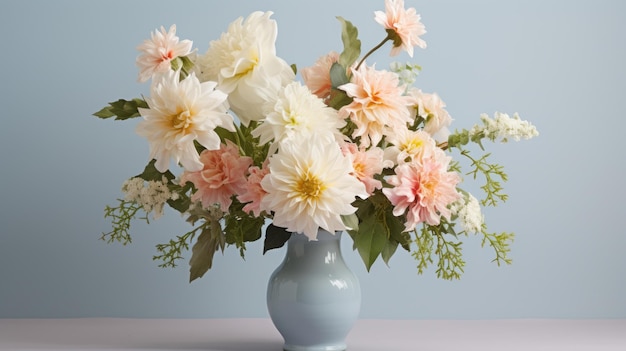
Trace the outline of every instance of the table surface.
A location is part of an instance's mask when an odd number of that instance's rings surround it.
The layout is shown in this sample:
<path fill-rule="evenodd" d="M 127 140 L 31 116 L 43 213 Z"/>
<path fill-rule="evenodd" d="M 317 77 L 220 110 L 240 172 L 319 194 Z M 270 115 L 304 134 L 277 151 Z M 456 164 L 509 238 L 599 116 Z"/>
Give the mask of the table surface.
<path fill-rule="evenodd" d="M 80 318 L 76 319 L 0 319 L 0 350 L 145 350 L 264 351 L 282 351 L 282 339 L 269 319 L 131 319 L 109 318 Z M 512 320 L 364 320 L 358 321 L 347 337 L 348 351 L 405 351 L 492 350 L 599 350 L 626 351 L 626 320 L 534 320 L 530 319 Z"/>

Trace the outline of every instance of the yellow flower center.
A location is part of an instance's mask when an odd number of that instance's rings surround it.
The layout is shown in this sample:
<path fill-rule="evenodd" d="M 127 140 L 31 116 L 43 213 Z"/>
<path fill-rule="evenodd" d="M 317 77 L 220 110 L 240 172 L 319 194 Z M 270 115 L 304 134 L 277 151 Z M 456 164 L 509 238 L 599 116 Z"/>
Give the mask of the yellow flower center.
<path fill-rule="evenodd" d="M 406 151 L 408 154 L 413 155 L 417 153 L 423 146 L 423 140 L 416 138 L 414 138 L 403 144 L 400 147 L 402 151 Z"/>
<path fill-rule="evenodd" d="M 295 191 L 299 196 L 305 200 L 316 200 L 320 198 L 323 192 L 326 188 L 322 181 L 316 176 L 312 175 L 307 172 L 297 182 L 295 187 Z"/>
<path fill-rule="evenodd" d="M 191 126 L 192 126 L 192 119 L 193 113 L 188 110 L 183 110 L 171 116 L 171 124 L 172 128 L 178 131 L 182 134 L 188 134 Z"/>

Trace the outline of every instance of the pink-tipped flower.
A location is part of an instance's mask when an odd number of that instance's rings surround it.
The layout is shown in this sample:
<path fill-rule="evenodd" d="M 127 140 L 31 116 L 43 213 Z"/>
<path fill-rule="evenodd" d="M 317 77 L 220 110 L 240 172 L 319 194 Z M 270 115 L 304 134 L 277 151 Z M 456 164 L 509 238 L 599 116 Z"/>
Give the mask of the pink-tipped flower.
<path fill-rule="evenodd" d="M 238 200 L 242 203 L 246 203 L 242 210 L 247 213 L 251 212 L 258 217 L 263 210 L 261 207 L 262 198 L 268 193 L 261 187 L 261 182 L 265 176 L 269 173 L 268 160 L 266 160 L 261 168 L 256 166 L 250 167 L 245 190 L 238 196 Z"/>
<path fill-rule="evenodd" d="M 383 168 L 393 167 L 393 162 L 384 160 L 384 153 L 382 149 L 377 147 L 372 147 L 367 150 L 363 147 L 359 147 L 353 143 L 343 143 L 341 147 L 343 154 L 351 159 L 354 170 L 354 176 L 365 185 L 366 191 L 370 196 L 376 189 L 382 189 L 382 182 L 374 178 L 376 177 L 374 176 L 382 174 Z"/>
<path fill-rule="evenodd" d="M 227 212 L 232 202 L 231 196 L 244 192 L 246 185 L 246 174 L 253 160 L 249 157 L 241 156 L 237 145 L 227 139 L 226 144 L 222 144 L 219 150 L 204 150 L 200 155 L 200 159 L 204 166 L 202 170 L 194 172 L 185 171 L 181 177 L 181 184 L 188 182 L 192 182 L 197 190 L 191 197 L 191 201 L 200 201 L 203 207 L 207 208 L 215 204 L 219 204 L 222 211 Z"/>
<path fill-rule="evenodd" d="M 393 47 L 391 51 L 391 56 L 396 56 L 403 50 L 407 52 L 413 58 L 413 47 L 418 46 L 421 48 L 426 48 L 426 43 L 419 37 L 426 33 L 425 26 L 420 22 L 421 18 L 414 8 L 404 9 L 404 0 L 386 0 L 385 3 L 386 12 L 379 11 L 375 11 L 375 20 L 385 28 L 389 33 L 393 35 L 394 43 Z"/>
<path fill-rule="evenodd" d="M 319 58 L 318 59 L 313 66 L 302 68 L 301 73 L 302 78 L 306 86 L 310 89 L 312 93 L 323 99 L 328 98 L 331 92 L 332 83 L 331 85 L 330 71 L 331 67 L 334 63 L 338 62 L 339 56 L 337 52 L 332 51 L 328 54 Z"/>
<path fill-rule="evenodd" d="M 413 231 L 418 224 L 424 222 L 430 225 L 439 225 L 441 216 L 450 220 L 451 211 L 449 205 L 459 199 L 460 195 L 455 188 L 460 181 L 460 176 L 456 173 L 447 170 L 450 159 L 442 150 L 437 149 L 432 153 L 422 158 L 420 162 L 403 163 L 395 168 L 396 174 L 389 177 L 388 182 L 393 188 L 384 188 L 383 192 L 394 206 L 393 213 L 396 217 L 406 213 L 405 231 Z"/>
<path fill-rule="evenodd" d="M 352 135 L 353 138 L 361 137 L 360 144 L 366 147 L 370 145 L 377 145 L 381 140 L 387 128 L 405 128 L 406 124 L 413 121 L 409 112 L 410 100 L 404 95 L 404 88 L 399 85 L 399 79 L 397 74 L 389 71 L 377 70 L 373 67 L 362 65 L 358 70 L 353 69 L 352 82 L 338 86 L 354 99 L 351 103 L 341 108 L 339 112 L 342 118 L 348 116 L 355 123 L 356 128 Z"/>
<path fill-rule="evenodd" d="M 143 83 L 148 80 L 156 73 L 164 73 L 171 69 L 171 61 L 180 56 L 185 56 L 190 53 L 192 46 L 192 41 L 188 40 L 179 41 L 179 38 L 175 35 L 176 31 L 176 26 L 172 25 L 167 33 L 162 25 L 160 31 L 156 30 L 151 34 L 151 39 L 145 41 L 140 45 L 136 49 L 142 53 L 136 59 L 136 65 L 140 68 L 138 80 Z"/>

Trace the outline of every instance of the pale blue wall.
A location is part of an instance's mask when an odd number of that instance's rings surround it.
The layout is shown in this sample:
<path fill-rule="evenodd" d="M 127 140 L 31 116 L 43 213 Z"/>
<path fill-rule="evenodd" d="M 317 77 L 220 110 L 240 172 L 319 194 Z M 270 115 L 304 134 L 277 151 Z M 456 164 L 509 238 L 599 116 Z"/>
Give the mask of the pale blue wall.
<path fill-rule="evenodd" d="M 152 260 L 154 245 L 188 228 L 173 211 L 150 227 L 135 226 L 135 242 L 129 246 L 107 245 L 96 238 L 110 227 L 101 214 L 105 204 L 112 204 L 124 179 L 139 172 L 147 157 L 147 143 L 134 134 L 134 122 L 101 121 L 89 115 L 109 101 L 146 94 L 147 86 L 136 83 L 135 48 L 155 27 L 177 23 L 180 37 L 192 39 L 203 52 L 233 19 L 258 9 L 273 10 L 279 23 L 278 54 L 303 68 L 331 49 L 340 50 L 339 25 L 333 16 L 341 15 L 358 25 L 365 48 L 374 45 L 384 33 L 372 19 L 373 11 L 383 8 L 382 1 L 75 1 L 4 0 L 0 5 L 0 31 L 3 37 L 0 58 L 0 162 L 0 317 L 265 317 L 265 286 L 268 276 L 283 256 L 279 250 L 260 256 L 261 243 L 250 244 L 246 263 L 234 249 L 215 259 L 215 269 L 194 284 L 187 284 L 187 266 L 174 270 L 160 270 Z M 400 253 L 391 260 L 391 269 L 378 262 L 369 274 L 344 239 L 347 260 L 358 274 L 363 286 L 362 318 L 626 318 L 626 238 L 623 227 L 626 171 L 623 144 L 626 122 L 624 103 L 626 90 L 626 1 L 557 1 L 533 0 L 517 1 L 406 1 L 419 9 L 427 29 L 428 50 L 417 50 L 415 60 L 424 68 L 418 84 L 424 91 L 440 93 L 459 128 L 470 127 L 481 112 L 517 112 L 537 125 L 542 136 L 530 142 L 494 147 L 494 157 L 508 168 L 510 202 L 486 213 L 491 229 L 516 231 L 512 266 L 497 268 L 476 237 L 465 245 L 467 268 L 462 281 L 448 282 L 434 279 L 434 270 L 418 277 L 412 257 Z M 373 58 L 381 68 L 390 61 L 384 52 Z"/>

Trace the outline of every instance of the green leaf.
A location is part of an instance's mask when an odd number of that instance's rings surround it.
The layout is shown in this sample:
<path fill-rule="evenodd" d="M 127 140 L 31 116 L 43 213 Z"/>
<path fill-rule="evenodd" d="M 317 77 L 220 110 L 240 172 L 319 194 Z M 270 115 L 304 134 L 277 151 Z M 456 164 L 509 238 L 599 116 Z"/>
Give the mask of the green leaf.
<path fill-rule="evenodd" d="M 332 64 L 330 71 L 331 84 L 332 88 L 336 89 L 340 86 L 349 83 L 350 81 L 347 75 L 345 66 L 343 66 L 336 62 Z"/>
<path fill-rule="evenodd" d="M 345 91 L 336 89 L 331 89 L 331 92 L 330 97 L 327 101 L 327 105 L 337 110 L 341 109 L 340 108 L 349 104 L 353 101 L 353 99 L 347 95 Z"/>
<path fill-rule="evenodd" d="M 359 225 L 359 221 L 358 216 L 354 213 L 350 215 L 341 215 L 342 220 L 346 227 L 350 230 L 358 231 Z"/>
<path fill-rule="evenodd" d="M 353 235 L 354 243 L 368 271 L 369 271 L 375 261 L 382 252 L 388 241 L 387 232 L 384 227 L 383 224 L 374 217 L 369 217 L 360 224 L 358 235 L 354 236 Z"/>
<path fill-rule="evenodd" d="M 147 181 L 161 181 L 164 175 L 169 181 L 175 179 L 175 175 L 171 171 L 167 170 L 166 172 L 161 172 L 157 170 L 155 166 L 156 160 L 152 159 L 144 168 L 143 172 L 135 177 L 141 178 Z"/>
<path fill-rule="evenodd" d="M 381 256 L 383 260 L 387 266 L 389 265 L 389 261 L 395 252 L 399 244 L 397 241 L 393 240 L 394 241 L 387 241 L 386 244 L 381 253 Z"/>
<path fill-rule="evenodd" d="M 201 277 L 212 267 L 212 263 L 215 252 L 219 249 L 224 249 L 224 236 L 221 230 L 219 222 L 215 221 L 212 221 L 209 227 L 205 228 L 199 236 L 197 241 L 192 248 L 192 256 L 189 263 L 190 267 L 190 283 L 196 279 Z"/>
<path fill-rule="evenodd" d="M 262 230 L 265 220 L 263 217 L 258 217 L 252 216 L 244 212 L 242 209 L 245 206 L 235 199 L 232 204 L 229 212 L 225 217 L 225 237 L 226 243 L 230 245 L 234 244 L 238 249 L 239 247 L 241 257 L 244 258 L 245 248 L 246 250 L 245 242 L 250 242 L 258 240 L 262 234 Z"/>
<path fill-rule="evenodd" d="M 285 243 L 290 239 L 291 233 L 284 228 L 278 227 L 270 223 L 267 228 L 265 237 L 264 244 L 263 254 L 270 250 L 278 248 L 283 247 Z"/>
<path fill-rule="evenodd" d="M 358 58 L 360 56 L 361 44 L 360 40 L 358 38 L 358 29 L 350 22 L 339 16 L 336 18 L 341 22 L 342 28 L 342 32 L 341 36 L 344 47 L 344 49 L 339 58 L 339 64 L 344 67 L 350 67 Z"/>
<path fill-rule="evenodd" d="M 110 102 L 109 105 L 103 108 L 99 111 L 93 114 L 95 116 L 104 119 L 116 116 L 115 120 L 123 120 L 140 116 L 138 108 L 149 108 L 148 104 L 142 99 L 135 98 L 131 100 L 120 99 L 114 102 Z"/>

